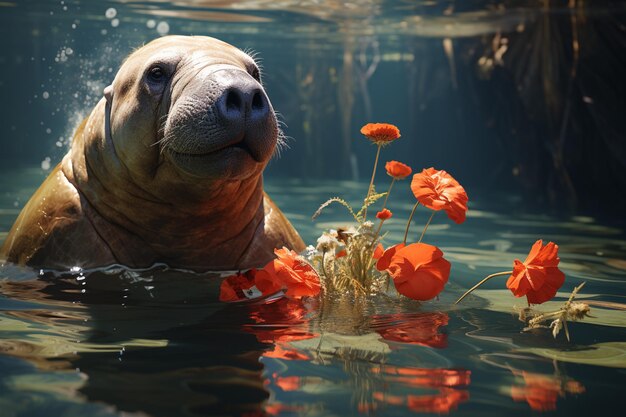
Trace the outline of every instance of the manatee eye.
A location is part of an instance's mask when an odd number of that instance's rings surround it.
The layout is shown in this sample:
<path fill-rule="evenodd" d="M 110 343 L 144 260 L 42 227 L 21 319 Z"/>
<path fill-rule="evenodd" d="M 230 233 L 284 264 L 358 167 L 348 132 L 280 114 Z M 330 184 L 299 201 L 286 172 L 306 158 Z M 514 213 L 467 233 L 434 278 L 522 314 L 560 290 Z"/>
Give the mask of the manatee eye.
<path fill-rule="evenodd" d="M 148 72 L 148 79 L 153 82 L 159 82 L 166 78 L 165 77 L 166 75 L 164 70 L 159 66 L 153 66 Z"/>

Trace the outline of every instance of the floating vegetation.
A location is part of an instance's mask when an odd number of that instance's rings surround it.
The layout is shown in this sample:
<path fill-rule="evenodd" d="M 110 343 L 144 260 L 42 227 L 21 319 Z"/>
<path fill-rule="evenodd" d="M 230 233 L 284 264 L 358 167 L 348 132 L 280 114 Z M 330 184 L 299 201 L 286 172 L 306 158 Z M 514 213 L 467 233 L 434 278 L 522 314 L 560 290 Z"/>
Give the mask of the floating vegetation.
<path fill-rule="evenodd" d="M 522 330 L 527 331 L 539 328 L 548 328 L 552 329 L 552 333 L 555 339 L 563 328 L 564 329 L 567 340 L 570 341 L 569 331 L 567 325 L 567 321 L 578 321 L 590 316 L 590 308 L 587 303 L 577 302 L 573 301 L 579 291 L 585 284 L 584 282 L 573 290 L 569 298 L 559 310 L 545 313 L 535 310 L 530 307 L 526 307 L 520 311 L 519 316 L 520 321 L 527 323 L 527 327 Z M 549 326 L 544 325 L 543 323 L 551 320 Z"/>

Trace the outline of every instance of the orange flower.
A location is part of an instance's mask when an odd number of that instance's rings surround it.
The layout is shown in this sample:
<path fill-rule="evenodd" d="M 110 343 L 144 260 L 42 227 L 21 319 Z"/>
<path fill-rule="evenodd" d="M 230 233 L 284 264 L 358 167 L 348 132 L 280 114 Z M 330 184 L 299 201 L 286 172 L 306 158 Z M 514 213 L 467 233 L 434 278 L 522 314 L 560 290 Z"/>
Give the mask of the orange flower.
<path fill-rule="evenodd" d="M 219 300 L 225 302 L 235 301 L 250 298 L 254 298 L 261 295 L 255 286 L 254 279 L 257 272 L 256 269 L 252 269 L 242 274 L 238 274 L 226 277 L 222 282 L 220 286 L 220 291 Z"/>
<path fill-rule="evenodd" d="M 345 249 L 342 249 L 335 254 L 335 258 L 339 258 L 347 256 L 347 253 Z"/>
<path fill-rule="evenodd" d="M 397 180 L 404 179 L 412 173 L 412 169 L 407 165 L 397 161 L 390 161 L 386 163 L 385 167 L 387 174 Z"/>
<path fill-rule="evenodd" d="M 381 255 L 379 252 L 380 255 L 377 259 L 375 255 L 374 258 L 378 260 L 376 266 L 377 270 L 382 271 L 386 270 L 389 268 L 392 258 L 398 250 L 406 246 L 403 242 L 390 247 L 384 251 Z M 379 251 L 377 246 L 375 253 L 376 255 L 376 251 Z M 379 244 L 379 245 L 382 250 L 382 245 Z"/>
<path fill-rule="evenodd" d="M 394 125 L 385 123 L 368 123 L 361 128 L 360 132 L 370 140 L 378 145 L 386 145 L 399 138 L 400 136 L 400 132 L 398 128 Z"/>
<path fill-rule="evenodd" d="M 286 296 L 297 298 L 305 296 L 314 296 L 318 294 L 320 290 L 320 282 L 319 277 L 315 269 L 294 251 L 284 248 L 275 250 L 278 259 L 270 262 L 261 270 L 257 272 L 255 279 L 257 288 L 264 294 L 270 294 L 282 288 L 286 289 Z"/>
<path fill-rule="evenodd" d="M 379 219 L 384 221 L 392 217 L 392 212 L 389 210 L 385 208 L 377 213 L 376 216 Z"/>
<path fill-rule="evenodd" d="M 378 244 L 374 250 L 372 257 L 374 259 L 379 259 L 383 256 L 384 252 L 384 249 L 381 243 L 378 243 Z"/>
<path fill-rule="evenodd" d="M 425 169 L 420 173 L 414 175 L 411 184 L 411 190 L 421 204 L 435 211 L 445 210 L 450 219 L 459 224 L 464 222 L 466 216 L 468 197 L 463 187 L 449 174 L 445 171 L 435 169 L 431 168 Z"/>
<path fill-rule="evenodd" d="M 558 269 L 558 264 L 560 260 L 558 256 L 558 245 L 551 242 L 544 246 L 541 240 L 536 241 L 526 259 L 523 263 L 515 258 L 513 274 L 508 279 L 506 285 L 517 298 L 526 295 L 529 304 L 540 304 L 553 298 L 558 290 L 564 282 L 565 276 L 563 272 Z"/>
<path fill-rule="evenodd" d="M 398 292 L 410 298 L 422 301 L 429 300 L 437 296 L 443 289 L 448 280 L 451 264 L 443 258 L 443 252 L 435 246 L 422 243 L 415 243 L 404 247 L 396 252 L 393 256 L 388 270 L 394 281 L 395 286 Z"/>

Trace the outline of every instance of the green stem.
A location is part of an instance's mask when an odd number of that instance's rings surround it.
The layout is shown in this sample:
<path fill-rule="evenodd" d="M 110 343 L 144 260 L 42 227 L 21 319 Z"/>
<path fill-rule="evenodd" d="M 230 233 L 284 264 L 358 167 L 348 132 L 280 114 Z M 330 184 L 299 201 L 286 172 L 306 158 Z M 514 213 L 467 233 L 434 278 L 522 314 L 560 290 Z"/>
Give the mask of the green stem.
<path fill-rule="evenodd" d="M 413 207 L 412 211 L 408 220 L 407 224 L 403 241 L 403 244 L 406 244 L 406 240 L 407 240 L 409 230 L 412 219 L 417 208 L 419 204 L 419 201 L 417 201 Z"/>
<path fill-rule="evenodd" d="M 394 178 L 392 178 L 392 181 L 389 188 L 387 192 L 387 194 L 383 203 L 383 205 L 381 211 L 385 209 L 386 207 L 387 202 L 391 191 L 396 179 Z"/>
<path fill-rule="evenodd" d="M 378 146 L 377 152 L 376 154 L 374 166 L 370 183 L 368 187 L 366 198 L 365 197 L 364 203 L 366 203 L 371 193 L 371 190 L 374 182 L 377 165 L 380 153 L 381 147 L 383 146 L 379 145 Z M 367 207 L 365 207 L 363 217 L 363 223 L 366 219 L 367 213 Z"/>
<path fill-rule="evenodd" d="M 461 301 L 468 295 L 484 283 L 492 278 L 499 276 L 507 275 L 511 275 L 514 271 L 506 271 L 502 272 L 496 273 L 489 275 L 475 285 L 463 294 L 455 303 L 455 305 L 459 303 Z"/>
<path fill-rule="evenodd" d="M 433 211 L 423 230 L 423 231 L 418 241 L 420 244 L 425 234 L 427 229 L 433 218 L 436 212 L 434 211 Z"/>

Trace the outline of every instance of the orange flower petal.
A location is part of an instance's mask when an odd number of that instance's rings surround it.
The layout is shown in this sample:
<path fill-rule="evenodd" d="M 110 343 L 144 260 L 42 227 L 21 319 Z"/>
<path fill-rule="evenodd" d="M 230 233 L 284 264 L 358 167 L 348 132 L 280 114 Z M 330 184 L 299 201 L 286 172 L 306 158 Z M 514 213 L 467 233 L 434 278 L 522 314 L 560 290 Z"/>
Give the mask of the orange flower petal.
<path fill-rule="evenodd" d="M 399 129 L 395 126 L 391 124 L 383 123 L 368 123 L 361 128 L 361 133 L 365 136 L 370 140 L 378 145 L 383 145 L 387 144 L 400 137 L 400 133 Z"/>
<path fill-rule="evenodd" d="M 371 258 L 379 260 L 383 255 L 384 254 L 384 250 L 383 245 L 379 243 L 376 247 Z"/>
<path fill-rule="evenodd" d="M 392 212 L 389 210 L 385 208 L 377 213 L 376 216 L 379 219 L 384 221 L 392 217 Z"/>
<path fill-rule="evenodd" d="M 420 173 L 414 175 L 411 184 L 411 189 L 414 195 L 422 205 L 436 211 L 445 210 L 449 218 L 458 224 L 463 223 L 466 217 L 468 197 L 463 187 L 449 174 L 445 171 L 435 169 L 431 168 L 425 169 Z"/>
<path fill-rule="evenodd" d="M 388 270 L 393 279 L 396 288 L 399 293 L 413 299 L 424 301 L 429 300 L 437 296 L 443 289 L 448 280 L 451 266 L 449 262 L 443 258 L 443 252 L 437 247 L 421 243 L 415 243 L 398 250 L 392 258 Z"/>
<path fill-rule="evenodd" d="M 255 285 L 263 295 L 270 295 L 275 293 L 285 288 L 285 286 L 282 280 L 278 275 L 274 264 L 275 260 L 266 265 L 263 269 L 258 271 L 255 277 Z"/>
<path fill-rule="evenodd" d="M 377 270 L 383 271 L 388 269 L 392 258 L 396 251 L 404 247 L 405 246 L 404 242 L 390 247 L 386 250 L 384 252 L 380 257 L 374 259 L 378 259 L 376 266 Z M 382 245 L 379 244 L 379 245 L 382 250 Z M 378 246 L 377 249 L 378 251 Z"/>
<path fill-rule="evenodd" d="M 544 246 L 542 241 L 538 240 L 532 247 L 526 259 L 523 263 L 516 259 L 514 262 L 514 268 L 513 273 L 508 279 L 506 285 L 516 297 L 526 296 L 529 303 L 534 304 L 540 304 L 553 298 L 564 282 L 566 276 L 558 268 L 558 264 L 560 260 L 558 256 L 558 245 L 551 242 Z"/>
<path fill-rule="evenodd" d="M 319 277 L 314 268 L 295 252 L 286 248 L 274 250 L 278 258 L 267 271 L 275 271 L 275 278 L 283 284 L 286 289 L 285 295 L 291 297 L 316 296 L 319 292 L 321 287 Z"/>
<path fill-rule="evenodd" d="M 219 300 L 224 302 L 235 301 L 245 299 L 251 297 L 245 293 L 255 286 L 254 279 L 258 271 L 256 269 L 252 269 L 246 272 L 225 277 L 220 286 L 220 293 Z M 258 296 L 258 291 L 254 293 Z"/>
<path fill-rule="evenodd" d="M 397 161 L 390 161 L 386 163 L 385 167 L 387 174 L 397 180 L 404 179 L 412 173 L 412 169 L 407 165 Z"/>

